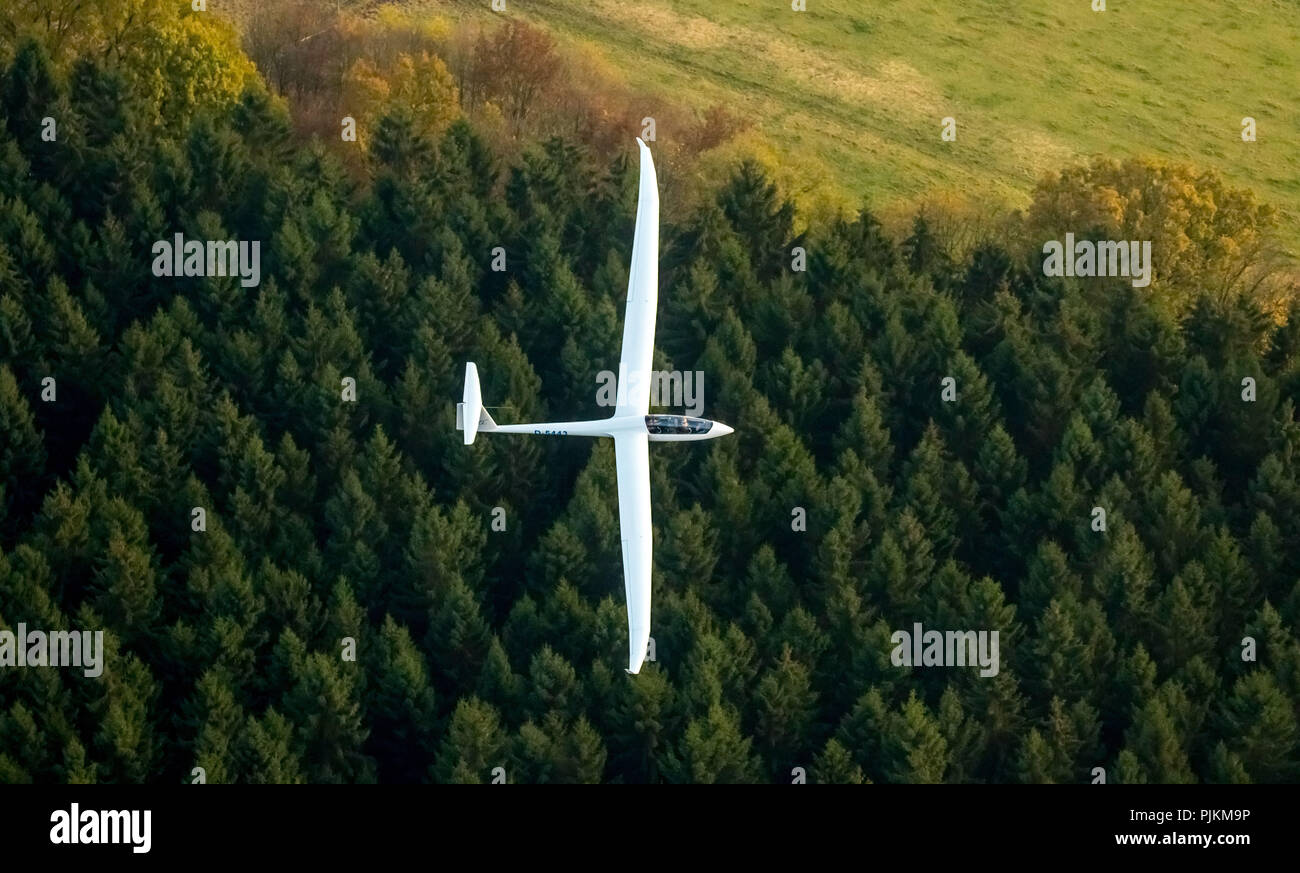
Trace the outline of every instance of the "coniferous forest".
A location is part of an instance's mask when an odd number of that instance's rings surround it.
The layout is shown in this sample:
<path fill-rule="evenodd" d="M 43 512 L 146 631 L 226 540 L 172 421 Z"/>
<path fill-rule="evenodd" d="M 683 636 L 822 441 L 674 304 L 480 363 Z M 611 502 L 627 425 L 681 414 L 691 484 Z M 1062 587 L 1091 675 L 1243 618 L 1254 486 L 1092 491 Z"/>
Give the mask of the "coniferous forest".
<path fill-rule="evenodd" d="M 0 783 L 188 783 L 200 767 L 209 783 L 491 782 L 498 767 L 510 783 L 790 782 L 796 767 L 813 783 L 1091 783 L 1228 783 L 1300 781 L 1300 303 L 1235 280 L 1241 239 L 1266 231 L 1272 213 L 1217 175 L 1145 160 L 1098 162 L 1045 179 L 1016 228 L 962 245 L 921 211 L 895 234 L 869 206 L 810 220 L 753 160 L 688 185 L 691 156 L 665 152 L 656 367 L 703 375 L 703 414 L 736 428 L 725 440 L 652 446 L 654 658 L 630 677 L 614 455 L 610 441 L 496 436 L 464 446 L 454 420 L 467 361 L 476 361 L 498 423 L 599 417 L 597 373 L 617 370 L 637 196 L 636 126 L 604 139 L 523 125 L 510 137 L 486 123 L 440 60 L 422 57 L 444 80 L 440 115 L 395 85 L 351 143 L 304 128 L 291 89 L 272 83 L 228 25 L 158 0 L 133 21 L 107 0 L 53 24 L 17 1 L 0 26 L 0 627 L 104 630 L 104 671 L 0 668 Z M 1125 278 L 1046 277 L 1040 246 L 1064 234 L 1129 239 L 1068 202 L 1108 184 L 1176 227 L 1182 260 L 1146 289 Z M 1000 669 L 897 667 L 891 634 L 914 627 L 999 631 Z M 190 240 L 260 240 L 260 278 L 156 276 L 152 246 L 179 234 Z M 1178 207 L 1214 200 L 1217 218 Z"/>

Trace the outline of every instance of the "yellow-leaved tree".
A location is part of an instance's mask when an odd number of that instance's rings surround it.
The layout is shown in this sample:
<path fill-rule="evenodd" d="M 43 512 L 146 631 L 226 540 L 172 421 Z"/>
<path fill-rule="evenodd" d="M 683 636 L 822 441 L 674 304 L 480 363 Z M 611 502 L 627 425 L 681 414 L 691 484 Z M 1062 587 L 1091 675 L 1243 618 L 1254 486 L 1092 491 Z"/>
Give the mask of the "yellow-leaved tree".
<path fill-rule="evenodd" d="M 1230 187 L 1216 171 L 1149 159 L 1130 158 L 1125 160 L 1099 159 L 1046 176 L 1036 187 L 1022 227 L 1026 244 L 1036 247 L 1072 232 L 1078 237 L 1099 230 L 1109 239 L 1151 241 L 1154 268 L 1150 292 L 1167 301 L 1175 313 L 1182 313 L 1203 292 L 1224 303 L 1245 293 L 1276 312 L 1295 292 L 1293 264 L 1277 242 L 1278 211 L 1259 201 L 1251 190 Z"/>
<path fill-rule="evenodd" d="M 0 47 L 6 56 L 11 46 L 26 36 L 42 41 L 57 65 L 65 66 L 78 56 L 89 55 L 118 68 L 152 100 L 159 124 L 184 123 L 198 110 L 208 108 L 219 111 L 233 105 L 247 85 L 257 83 L 256 69 L 241 50 L 233 27 L 210 11 L 194 12 L 190 0 L 5 0 L 0 3 Z"/>
<path fill-rule="evenodd" d="M 391 67 L 382 70 L 368 58 L 358 58 L 345 74 L 343 86 L 344 109 L 358 121 L 358 140 L 364 145 L 368 144 L 368 133 L 382 116 L 399 109 L 407 110 L 417 123 L 417 130 L 435 142 L 460 113 L 457 89 L 451 73 L 439 57 L 423 52 L 416 56 L 400 52 Z"/>
<path fill-rule="evenodd" d="M 188 3 L 171 4 L 172 14 L 163 14 L 124 50 L 123 64 L 129 75 L 148 86 L 161 120 L 187 119 L 200 109 L 222 110 L 233 105 L 248 84 L 260 83 L 253 65 L 241 50 L 237 34 L 231 25 L 210 13 L 192 12 Z"/>

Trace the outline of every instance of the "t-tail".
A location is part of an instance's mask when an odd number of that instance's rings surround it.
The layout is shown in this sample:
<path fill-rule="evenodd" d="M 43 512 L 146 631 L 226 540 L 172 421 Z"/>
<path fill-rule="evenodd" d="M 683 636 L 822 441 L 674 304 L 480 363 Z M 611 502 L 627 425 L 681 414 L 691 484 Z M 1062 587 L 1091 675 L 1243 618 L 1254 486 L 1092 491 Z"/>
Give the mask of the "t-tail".
<path fill-rule="evenodd" d="M 478 432 L 496 431 L 497 425 L 488 412 L 483 407 L 479 379 L 475 363 L 467 362 L 463 401 L 457 405 L 457 414 L 456 429 L 464 431 L 464 444 L 468 445 L 473 443 Z"/>
<path fill-rule="evenodd" d="M 583 421 L 522 423 L 502 425 L 497 424 L 483 406 L 477 369 L 473 362 L 467 362 L 463 401 L 457 404 L 456 429 L 464 432 L 464 443 L 468 445 L 473 443 L 477 434 L 488 432 L 558 436 L 613 436 L 610 427 L 610 419 Z M 625 426 L 632 426 L 633 419 L 625 419 Z"/>

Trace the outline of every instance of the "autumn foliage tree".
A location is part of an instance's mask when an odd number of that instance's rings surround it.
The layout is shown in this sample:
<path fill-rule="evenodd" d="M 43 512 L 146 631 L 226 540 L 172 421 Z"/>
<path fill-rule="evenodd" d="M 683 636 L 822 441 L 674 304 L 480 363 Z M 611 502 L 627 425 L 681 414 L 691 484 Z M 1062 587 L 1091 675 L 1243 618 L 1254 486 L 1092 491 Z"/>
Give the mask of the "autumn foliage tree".
<path fill-rule="evenodd" d="M 1037 186 L 1025 216 L 1024 233 L 1030 246 L 1073 232 L 1079 238 L 1096 235 L 1100 239 L 1151 241 L 1154 266 L 1150 293 L 1165 300 L 1175 313 L 1183 314 L 1202 293 L 1222 304 L 1244 294 L 1274 310 L 1282 310 L 1296 294 L 1296 273 L 1288 271 L 1276 234 L 1278 215 L 1274 207 L 1260 202 L 1251 190 L 1231 186 L 1219 173 L 1185 164 L 1135 158 L 1120 160 L 1098 158 L 1091 163 L 1068 167 L 1045 177 Z"/>

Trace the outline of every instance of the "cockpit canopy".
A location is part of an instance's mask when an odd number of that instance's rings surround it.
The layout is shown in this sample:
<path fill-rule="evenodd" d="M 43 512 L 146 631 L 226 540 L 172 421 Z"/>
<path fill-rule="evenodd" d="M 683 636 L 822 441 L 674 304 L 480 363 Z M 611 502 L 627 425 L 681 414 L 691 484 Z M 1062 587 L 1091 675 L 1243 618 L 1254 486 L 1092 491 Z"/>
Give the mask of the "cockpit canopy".
<path fill-rule="evenodd" d="M 685 416 L 661 414 L 645 415 L 645 421 L 647 429 L 650 434 L 700 434 L 707 433 L 713 425 L 712 420 Z"/>

